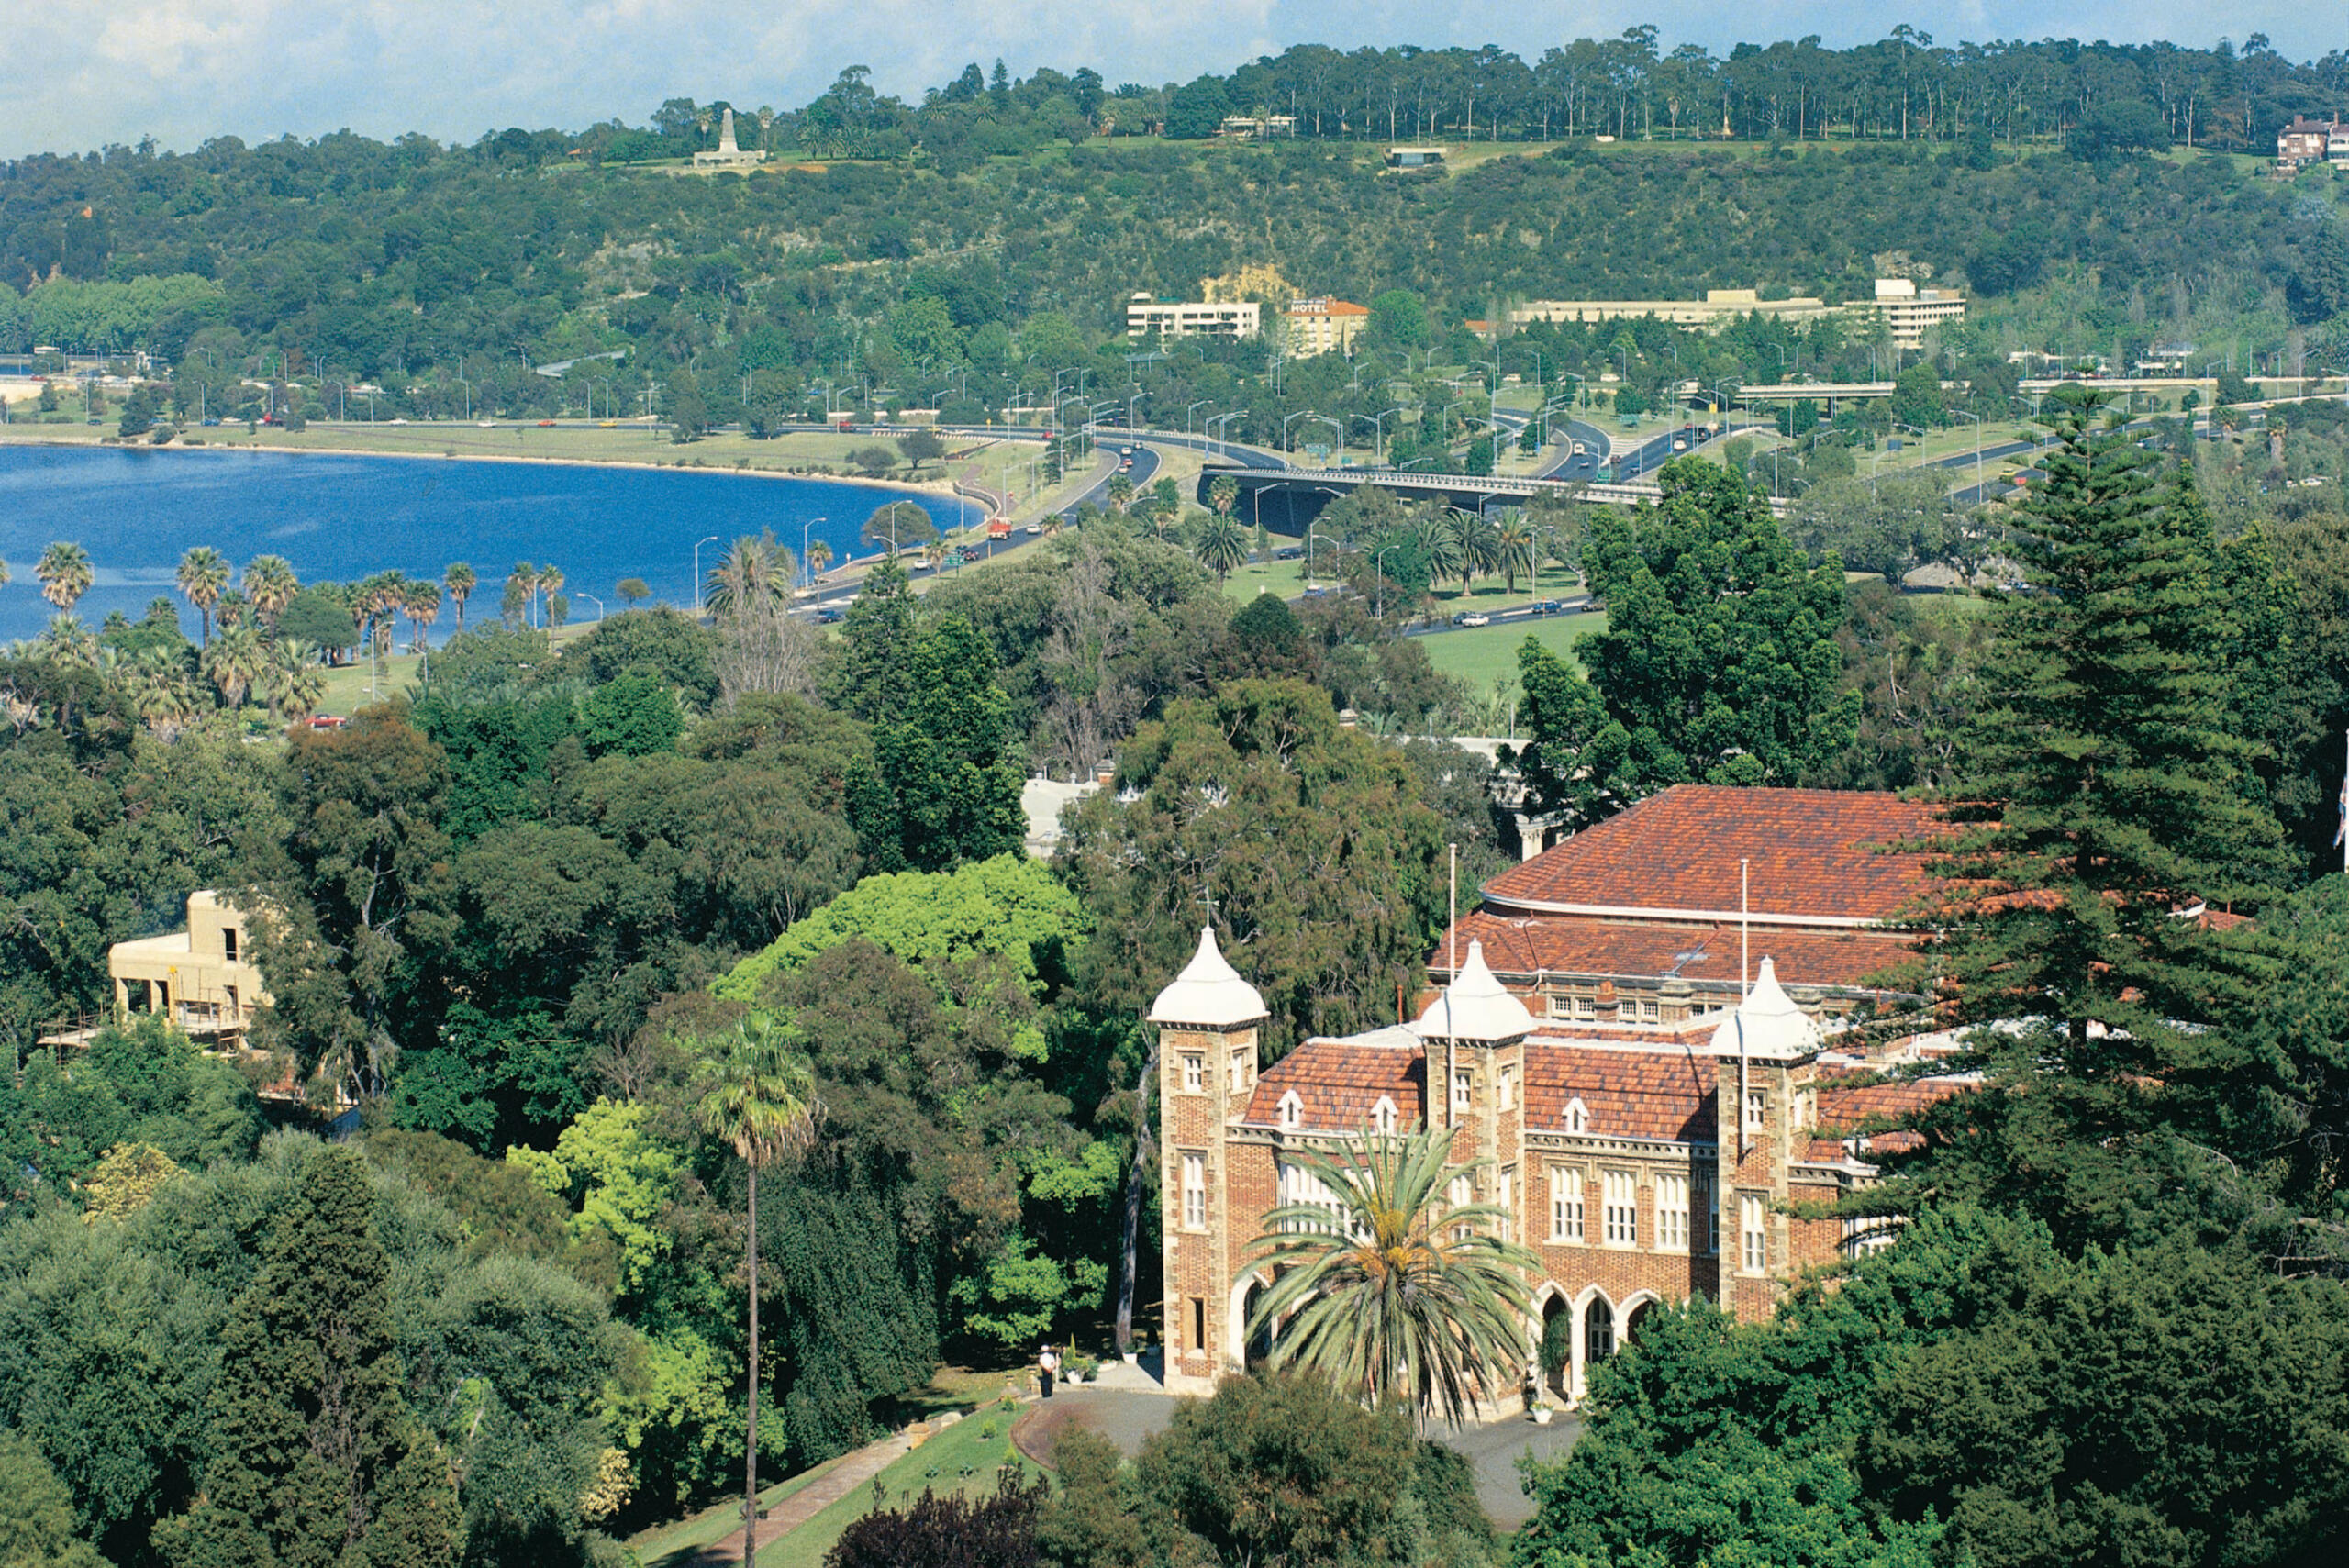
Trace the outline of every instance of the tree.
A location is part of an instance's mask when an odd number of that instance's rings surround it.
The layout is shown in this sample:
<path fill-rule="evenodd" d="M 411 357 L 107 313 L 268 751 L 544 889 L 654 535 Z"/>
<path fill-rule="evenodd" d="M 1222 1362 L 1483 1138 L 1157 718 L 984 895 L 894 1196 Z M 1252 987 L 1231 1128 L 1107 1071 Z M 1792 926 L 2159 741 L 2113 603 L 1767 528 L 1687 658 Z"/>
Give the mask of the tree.
<path fill-rule="evenodd" d="M 630 608 L 651 597 L 651 589 L 642 579 L 635 577 L 623 578 L 616 586 L 615 593 L 623 599 L 624 606 Z"/>
<path fill-rule="evenodd" d="M 2062 1222 L 2097 1228 L 2129 1221 L 2117 1164 L 2165 1131 L 2224 1147 L 2219 1118 L 2255 1068 L 2227 1043 L 2278 971 L 2253 935 L 2180 910 L 2258 901 L 2283 870 L 2279 829 L 2244 780 L 2255 744 L 2232 718 L 2224 593 L 2190 467 L 2160 479 L 2157 458 L 2105 413 L 2106 395 L 2068 385 L 2051 396 L 2046 416 L 2058 441 L 2014 521 L 2012 548 L 2030 590 L 1998 603 L 1975 725 L 1958 756 L 1936 908 L 1917 912 L 1937 927 L 1924 947 L 1937 1013 L 1947 1026 L 2003 1025 L 1976 1037 L 1981 1062 L 2002 1089 L 2032 1102 L 2026 1127 L 2054 1142 L 2036 1155 L 2006 1152 L 2044 1185 L 2028 1196 Z"/>
<path fill-rule="evenodd" d="M 731 1037 L 709 1043 L 697 1114 L 704 1129 L 728 1142 L 746 1165 L 748 1187 L 746 1296 L 748 1392 L 746 1401 L 743 1562 L 756 1561 L 758 1445 L 757 1422 L 760 1362 L 757 1186 L 761 1167 L 805 1149 L 811 1136 L 814 1118 L 819 1113 L 807 1064 L 796 1052 L 786 1030 L 767 1019 L 746 1019 Z"/>
<path fill-rule="evenodd" d="M 1227 474 L 1219 476 L 1209 484 L 1208 496 L 1210 506 L 1216 516 L 1230 517 L 1241 494 L 1237 480 Z"/>
<path fill-rule="evenodd" d="M 95 573 L 88 556 L 78 544 L 58 541 L 49 546 L 39 559 L 34 571 L 41 585 L 41 596 L 64 614 L 71 614 L 77 600 L 89 590 Z"/>
<path fill-rule="evenodd" d="M 244 596 L 273 636 L 279 616 L 300 586 L 289 563 L 281 556 L 266 554 L 255 558 L 244 570 L 240 585 Z"/>
<path fill-rule="evenodd" d="M 884 505 L 868 517 L 862 530 L 862 537 L 868 544 L 885 545 L 894 551 L 908 544 L 918 545 L 931 543 L 939 539 L 939 530 L 927 510 L 914 502 L 895 501 Z"/>
<path fill-rule="evenodd" d="M 1833 556 L 1809 569 L 1745 479 L 1699 458 L 1683 458 L 1661 470 L 1664 503 L 1624 520 L 1609 516 L 1597 521 L 1583 549 L 1586 575 L 1609 609 L 1609 628 L 1582 641 L 1578 650 L 1588 681 L 1531 639 L 1519 654 L 1531 745 L 1518 755 L 1531 785 L 1548 806 L 1586 823 L 1675 782 L 1791 784 L 1843 750 L 1857 729 L 1859 695 L 1838 692 L 1841 660 L 1834 638 L 1847 612 L 1841 564 Z"/>
<path fill-rule="evenodd" d="M 202 645 L 209 646 L 213 611 L 229 584 L 231 571 L 228 561 L 217 550 L 207 546 L 195 546 L 184 553 L 174 576 L 179 590 L 199 612 Z"/>
<path fill-rule="evenodd" d="M 673 426 L 673 441 L 681 444 L 698 439 L 710 420 L 707 400 L 689 367 L 675 367 L 670 373 L 664 391 L 665 408 Z"/>
<path fill-rule="evenodd" d="M 768 534 L 762 538 L 738 537 L 708 574 L 704 588 L 704 606 L 712 615 L 723 617 L 769 600 L 788 599 L 795 572 L 791 552 Z"/>
<path fill-rule="evenodd" d="M 203 654 L 203 671 L 219 690 L 226 704 L 232 709 L 241 707 L 248 694 L 266 676 L 273 661 L 272 646 L 250 623 L 240 622 L 224 628 L 217 641 Z"/>
<path fill-rule="evenodd" d="M 879 1481 L 874 1482 L 875 1507 L 850 1524 L 824 1557 L 824 1568 L 1034 1568 L 1040 1562 L 1036 1535 L 1038 1517 L 1051 1493 L 1048 1482 L 1023 1480 L 1016 1463 L 999 1469 L 995 1491 L 980 1498 L 952 1493 L 941 1498 L 927 1486 L 920 1497 L 899 1508 L 887 1507 Z"/>
<path fill-rule="evenodd" d="M 2121 97 L 2100 101 L 2086 110 L 2065 136 L 2065 149 L 2072 156 L 2091 162 L 2110 164 L 2132 152 L 2165 150 L 2173 143 L 2169 123 L 2159 108 L 2139 97 Z"/>
<path fill-rule="evenodd" d="M 1825 480 L 1812 486 L 1794 506 L 1786 523 L 1787 533 L 1816 562 L 1831 553 L 1849 570 L 1878 573 L 1896 586 L 1909 570 L 1924 563 L 1949 560 L 1964 541 L 1958 519 L 1951 506 L 1943 470 L 1896 472 L 1878 480 Z"/>
<path fill-rule="evenodd" d="M 1026 834 L 1009 700 L 996 679 L 996 662 L 989 644 L 966 620 L 954 616 L 921 632 L 905 662 L 903 706 L 875 716 L 872 782 L 852 795 L 850 811 L 874 869 L 944 869 L 964 860 L 984 860 L 1020 846 Z"/>
<path fill-rule="evenodd" d="M 443 582 L 455 612 L 456 626 L 459 631 L 463 630 L 465 606 L 477 582 L 475 572 L 469 564 L 461 562 L 450 564 L 445 571 Z"/>
<path fill-rule="evenodd" d="M 312 587 L 298 592 L 280 615 L 277 632 L 281 639 L 306 643 L 328 651 L 339 662 L 341 652 L 356 647 L 360 640 L 359 628 L 348 606 L 336 597 Z"/>
<path fill-rule="evenodd" d="M 913 473 L 918 476 L 924 463 L 941 462 L 946 454 L 945 443 L 934 429 L 918 428 L 896 439 L 897 449 Z"/>
<path fill-rule="evenodd" d="M 1178 140 L 1201 140 L 1219 135 L 1223 119 L 1232 112 L 1223 82 L 1216 76 L 1204 75 L 1176 89 L 1170 98 L 1163 132 L 1165 139 Z"/>
<path fill-rule="evenodd" d="M 1365 333 L 1373 346 L 1406 350 L 1426 349 L 1430 340 L 1430 328 L 1426 306 L 1416 293 L 1396 288 L 1376 295 L 1370 303 L 1370 316 Z"/>
<path fill-rule="evenodd" d="M 1537 1262 L 1526 1249 L 1503 1238 L 1508 1215 L 1497 1205 L 1461 1201 L 1482 1167 L 1450 1163 L 1453 1129 L 1438 1127 L 1391 1134 L 1364 1133 L 1341 1154 L 1299 1153 L 1298 1163 L 1331 1195 L 1330 1204 L 1298 1199 L 1272 1209 L 1252 1255 L 1275 1276 L 1249 1324 L 1251 1337 L 1274 1338 L 1273 1362 L 1308 1369 L 1374 1408 L 1401 1408 L 1420 1418 L 1438 1413 L 1454 1424 L 1514 1384 L 1525 1358 L 1524 1329 Z"/>
<path fill-rule="evenodd" d="M 76 1532 L 72 1499 L 39 1451 L 28 1439 L 12 1431 L 0 1431 L 0 1560 L 17 1568 L 106 1568 L 106 1560 Z"/>
<path fill-rule="evenodd" d="M 1219 583 L 1227 580 L 1230 572 L 1245 565 L 1248 560 L 1248 543 L 1245 531 L 1238 522 L 1227 516 L 1212 515 L 1202 520 L 1195 539 L 1194 553 L 1201 565 L 1214 573 Z"/>
<path fill-rule="evenodd" d="M 447 1460 L 435 1442 L 411 1426 L 401 1390 L 403 1372 L 393 1340 L 389 1262 L 375 1236 L 373 1192 L 362 1157 L 337 1148 L 310 1155 L 290 1204 L 273 1220 L 262 1265 L 223 1327 L 221 1372 L 211 1398 L 212 1446 L 203 1493 L 189 1512 L 158 1528 L 159 1545 L 180 1568 L 240 1568 L 243 1564 L 361 1562 L 451 1565 L 457 1558 L 460 1518 Z"/>

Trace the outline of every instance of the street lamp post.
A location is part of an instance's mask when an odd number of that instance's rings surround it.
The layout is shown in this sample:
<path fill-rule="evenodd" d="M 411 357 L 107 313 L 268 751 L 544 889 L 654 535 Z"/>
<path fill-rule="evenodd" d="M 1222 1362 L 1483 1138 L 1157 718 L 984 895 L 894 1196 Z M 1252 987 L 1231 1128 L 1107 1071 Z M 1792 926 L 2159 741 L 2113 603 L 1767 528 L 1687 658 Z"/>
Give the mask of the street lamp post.
<path fill-rule="evenodd" d="M 809 532 L 814 523 L 828 521 L 828 517 L 818 517 L 803 522 L 803 547 L 799 559 L 800 573 L 805 585 L 812 588 L 814 578 L 809 563 L 808 547 Z"/>
<path fill-rule="evenodd" d="M 1295 450 L 1290 441 L 1289 433 L 1290 426 L 1294 420 L 1311 416 L 1311 410 L 1301 410 L 1284 417 L 1282 421 L 1282 442 L 1283 450 L 1293 454 Z"/>
<path fill-rule="evenodd" d="M 1376 594 L 1375 615 L 1383 623 L 1384 614 L 1384 598 L 1383 555 L 1399 548 L 1399 541 L 1380 548 L 1372 553 Z"/>
<path fill-rule="evenodd" d="M 1337 467 L 1344 467 L 1344 428 L 1338 420 L 1315 414 L 1311 421 L 1327 425 L 1332 429 L 1336 439 Z"/>
<path fill-rule="evenodd" d="M 718 541 L 719 536 L 707 536 L 696 541 L 693 549 L 693 571 L 694 593 L 697 617 L 705 609 L 705 597 L 703 588 L 703 580 L 698 568 L 698 551 L 702 544 Z"/>
<path fill-rule="evenodd" d="M 587 598 L 597 605 L 598 614 L 596 618 L 598 623 L 605 617 L 605 606 L 600 597 L 584 590 L 574 587 L 570 590 L 573 596 Z"/>
<path fill-rule="evenodd" d="M 1212 432 L 1228 428 L 1228 424 L 1231 419 L 1242 417 L 1244 410 L 1234 410 L 1215 417 L 1203 422 L 1204 428 Z M 1221 449 L 1221 455 L 1229 456 L 1229 440 L 1222 436 L 1211 434 L 1210 439 Z"/>
<path fill-rule="evenodd" d="M 1375 432 L 1373 458 L 1374 465 L 1386 450 L 1383 436 L 1383 423 L 1385 418 L 1390 416 L 1397 416 L 1406 411 L 1402 406 L 1396 406 L 1374 417 Z"/>

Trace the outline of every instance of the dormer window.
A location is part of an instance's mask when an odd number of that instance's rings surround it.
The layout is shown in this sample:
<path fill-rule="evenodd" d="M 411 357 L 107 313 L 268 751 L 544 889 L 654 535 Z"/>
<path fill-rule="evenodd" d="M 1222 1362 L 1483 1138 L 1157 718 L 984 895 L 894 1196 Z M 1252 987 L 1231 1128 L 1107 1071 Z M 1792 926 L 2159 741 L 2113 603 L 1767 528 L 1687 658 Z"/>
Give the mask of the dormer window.
<path fill-rule="evenodd" d="M 1278 1103 L 1277 1111 L 1278 1125 L 1285 1129 L 1294 1130 L 1301 1125 L 1302 1116 L 1302 1100 L 1295 1091 L 1291 1090 L 1284 1094 Z"/>
<path fill-rule="evenodd" d="M 1375 1131 L 1383 1134 L 1393 1134 L 1397 1130 L 1398 1111 L 1392 1098 L 1382 1096 L 1373 1109 L 1372 1121 Z"/>
<path fill-rule="evenodd" d="M 1564 1114 L 1564 1128 L 1569 1133 L 1581 1134 L 1587 1130 L 1589 1122 L 1588 1112 L 1583 1102 L 1577 1097 L 1569 1101 Z"/>

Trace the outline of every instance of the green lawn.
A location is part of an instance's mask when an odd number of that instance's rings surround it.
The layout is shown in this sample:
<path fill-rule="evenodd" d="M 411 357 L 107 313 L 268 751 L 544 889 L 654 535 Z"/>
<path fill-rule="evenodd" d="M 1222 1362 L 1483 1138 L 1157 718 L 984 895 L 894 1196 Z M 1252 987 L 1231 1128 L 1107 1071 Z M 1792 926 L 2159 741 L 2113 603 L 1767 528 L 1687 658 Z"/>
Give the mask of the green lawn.
<path fill-rule="evenodd" d="M 1517 619 L 1486 628 L 1446 631 L 1420 639 L 1438 672 L 1463 681 L 1472 692 L 1481 695 L 1491 691 L 1498 681 L 1516 685 L 1518 651 L 1529 634 L 1553 651 L 1572 661 L 1572 641 L 1582 634 L 1604 629 L 1607 616 L 1602 611 L 1537 618 Z"/>
<path fill-rule="evenodd" d="M 925 1488 L 975 1496 L 993 1490 L 998 1467 L 1010 1462 L 1030 1476 L 1038 1473 L 1036 1467 L 1013 1449 L 1008 1431 L 1019 1412 L 996 1402 L 969 1415 L 893 1463 L 877 1479 L 893 1507 L 918 1497 Z M 759 1568 L 819 1568 L 825 1555 L 849 1524 L 871 1511 L 874 1496 L 870 1483 L 827 1507 L 807 1523 L 759 1551 Z M 639 1553 L 649 1568 L 660 1568 L 657 1559 Z"/>
<path fill-rule="evenodd" d="M 332 668 L 328 673 L 326 693 L 318 710 L 319 714 L 346 717 L 376 699 L 387 699 L 406 690 L 415 680 L 419 659 L 413 654 L 397 654 L 376 661 L 372 680 L 369 662 L 363 656 L 348 665 Z"/>

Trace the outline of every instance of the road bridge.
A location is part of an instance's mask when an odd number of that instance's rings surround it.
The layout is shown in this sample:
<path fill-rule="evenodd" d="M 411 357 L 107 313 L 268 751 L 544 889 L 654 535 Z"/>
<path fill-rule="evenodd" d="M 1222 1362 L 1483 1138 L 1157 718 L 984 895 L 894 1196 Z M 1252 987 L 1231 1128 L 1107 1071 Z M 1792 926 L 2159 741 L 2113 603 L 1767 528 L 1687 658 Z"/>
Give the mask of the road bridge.
<path fill-rule="evenodd" d="M 1417 473 L 1389 469 L 1350 467 L 1334 469 L 1209 467 L 1200 476 L 1197 498 L 1208 505 L 1208 486 L 1224 477 L 1234 479 L 1241 490 L 1239 512 L 1246 520 L 1291 533 L 1308 524 L 1330 502 L 1364 484 L 1373 484 L 1401 495 L 1440 500 L 1465 510 L 1486 510 L 1497 505 L 1520 504 L 1545 495 L 1605 504 L 1653 503 L 1662 497 L 1660 485 L 1645 482 L 1608 484 L 1564 479 Z M 1773 501 L 1773 514 L 1783 515 L 1785 502 Z M 1278 509 L 1266 513 L 1276 498 Z"/>

